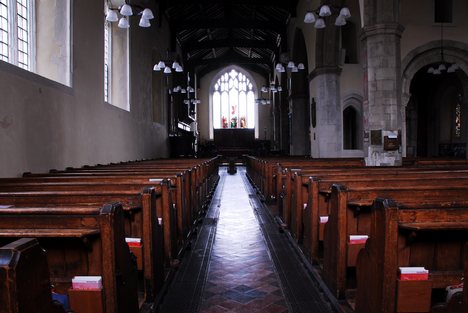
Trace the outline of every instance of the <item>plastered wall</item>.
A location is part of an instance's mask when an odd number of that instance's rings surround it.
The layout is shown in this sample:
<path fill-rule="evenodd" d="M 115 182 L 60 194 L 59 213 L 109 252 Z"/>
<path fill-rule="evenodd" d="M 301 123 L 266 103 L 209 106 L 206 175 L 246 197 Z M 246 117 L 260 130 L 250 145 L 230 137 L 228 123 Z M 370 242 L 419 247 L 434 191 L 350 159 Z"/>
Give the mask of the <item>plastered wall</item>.
<path fill-rule="evenodd" d="M 73 27 L 71 87 L 60 84 L 33 73 L 27 72 L 4 62 L 0 62 L 0 156 L 0 177 L 17 176 L 24 172 L 43 172 L 53 168 L 62 169 L 68 166 L 74 166 L 168 156 L 166 125 L 153 122 L 152 86 L 152 62 L 153 46 L 163 47 L 168 40 L 160 36 L 156 23 L 150 30 L 137 27 L 138 19 L 132 20 L 130 31 L 131 62 L 130 71 L 130 113 L 103 102 L 103 89 L 103 17 L 103 1 L 88 0 L 72 1 L 72 21 Z"/>

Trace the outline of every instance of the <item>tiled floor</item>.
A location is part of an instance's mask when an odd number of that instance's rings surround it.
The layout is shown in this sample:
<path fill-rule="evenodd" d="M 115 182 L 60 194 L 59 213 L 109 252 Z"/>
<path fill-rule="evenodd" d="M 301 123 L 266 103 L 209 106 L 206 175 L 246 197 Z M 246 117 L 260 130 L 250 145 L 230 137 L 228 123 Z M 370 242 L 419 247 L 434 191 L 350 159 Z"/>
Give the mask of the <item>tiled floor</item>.
<path fill-rule="evenodd" d="M 289 311 L 276 273 L 266 245 L 258 222 L 256 218 L 241 176 L 239 173 L 235 175 L 227 175 L 221 195 L 221 200 L 219 208 L 219 218 L 209 266 L 208 278 L 204 290 L 201 306 L 201 313 L 230 312 L 250 312 L 281 313 Z"/>
<path fill-rule="evenodd" d="M 225 168 L 220 168 L 220 180 L 212 199 L 210 207 L 199 228 L 191 249 L 187 250 L 166 293 L 155 305 L 150 313 L 214 313 L 218 312 L 279 313 L 342 313 L 340 306 L 324 285 L 315 269 L 309 265 L 290 237 L 278 228 L 278 222 L 258 196 L 256 191 L 247 180 L 244 167 L 239 167 L 236 175 L 228 175 Z"/>

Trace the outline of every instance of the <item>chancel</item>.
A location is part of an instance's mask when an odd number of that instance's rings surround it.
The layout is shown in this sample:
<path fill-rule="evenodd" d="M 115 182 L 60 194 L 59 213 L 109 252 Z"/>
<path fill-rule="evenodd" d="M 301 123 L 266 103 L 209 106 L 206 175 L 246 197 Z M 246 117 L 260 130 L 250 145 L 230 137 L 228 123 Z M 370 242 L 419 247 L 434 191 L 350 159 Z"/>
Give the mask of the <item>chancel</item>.
<path fill-rule="evenodd" d="M 296 313 L 313 312 L 332 313 L 468 313 L 468 290 L 463 283 L 468 274 L 468 19 L 468 2 L 463 0 L 249 0 L 0 0 L 0 298 L 0 313 L 196 313 L 233 312 Z"/>

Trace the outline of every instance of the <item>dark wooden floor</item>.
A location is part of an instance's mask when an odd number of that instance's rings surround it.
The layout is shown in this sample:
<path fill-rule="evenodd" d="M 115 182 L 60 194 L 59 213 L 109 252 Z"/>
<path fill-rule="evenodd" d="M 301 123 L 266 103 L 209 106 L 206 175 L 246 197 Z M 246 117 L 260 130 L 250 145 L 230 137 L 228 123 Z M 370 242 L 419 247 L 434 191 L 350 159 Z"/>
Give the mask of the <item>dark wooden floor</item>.
<path fill-rule="evenodd" d="M 256 193 L 247 179 L 244 168 L 240 167 L 235 175 L 228 175 L 225 168 L 220 169 L 220 181 L 208 213 L 199 229 L 198 236 L 194 241 L 191 250 L 187 252 L 181 265 L 159 306 L 153 311 L 158 312 L 176 313 L 255 312 L 275 313 L 292 312 L 339 312 L 340 308 L 335 299 L 328 296 L 328 292 L 311 266 L 306 263 L 286 233 L 280 231 L 278 225 Z"/>

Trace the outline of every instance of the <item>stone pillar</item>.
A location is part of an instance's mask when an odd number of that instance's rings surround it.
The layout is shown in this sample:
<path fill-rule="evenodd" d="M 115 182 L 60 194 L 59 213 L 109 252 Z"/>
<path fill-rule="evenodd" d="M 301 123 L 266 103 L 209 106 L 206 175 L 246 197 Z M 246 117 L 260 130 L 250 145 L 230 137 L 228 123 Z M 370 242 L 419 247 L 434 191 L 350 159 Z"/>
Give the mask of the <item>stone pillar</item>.
<path fill-rule="evenodd" d="M 291 125 L 290 140 L 290 155 L 309 155 L 310 151 L 309 119 L 309 108 L 308 99 L 306 95 L 292 95 L 289 99 L 290 111 L 289 118 L 290 116 L 290 121 L 289 125 Z"/>
<path fill-rule="evenodd" d="M 341 157 L 342 153 L 342 115 L 340 91 L 340 77 L 341 73 L 340 62 L 340 28 L 333 25 L 331 21 L 334 21 L 336 15 L 332 15 L 329 24 L 326 28 L 317 30 L 316 39 L 316 68 L 309 75 L 309 81 L 313 89 L 317 91 L 315 100 L 316 104 L 316 126 L 313 130 L 313 134 L 311 139 L 313 148 L 312 157 Z M 335 0 L 331 3 L 341 8 L 343 1 Z"/>
<path fill-rule="evenodd" d="M 312 130 L 315 135 L 311 138 L 314 148 L 311 155 L 314 157 L 340 157 L 342 149 L 342 113 L 340 99 L 340 76 L 341 70 L 337 67 L 323 67 L 317 69 L 310 75 L 313 75 L 312 83 L 316 91 L 316 127 Z"/>
<path fill-rule="evenodd" d="M 366 159 L 366 164 L 372 166 L 391 165 L 402 165 L 402 151 L 401 140 L 405 123 L 401 97 L 401 69 L 400 40 L 404 27 L 398 23 L 399 17 L 399 1 L 387 0 L 365 0 L 365 24 L 362 35 L 363 58 L 365 70 L 364 83 L 364 147 L 368 152 Z"/>

